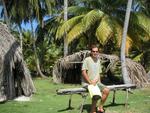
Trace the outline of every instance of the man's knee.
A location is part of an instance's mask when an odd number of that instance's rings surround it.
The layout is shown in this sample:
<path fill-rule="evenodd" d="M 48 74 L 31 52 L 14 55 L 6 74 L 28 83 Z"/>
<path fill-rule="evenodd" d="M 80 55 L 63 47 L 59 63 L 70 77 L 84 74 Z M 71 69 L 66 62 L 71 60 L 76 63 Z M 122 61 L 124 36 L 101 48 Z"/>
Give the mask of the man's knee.
<path fill-rule="evenodd" d="M 105 94 L 109 94 L 110 90 L 110 89 L 106 87 L 106 88 L 103 89 L 103 93 Z"/>

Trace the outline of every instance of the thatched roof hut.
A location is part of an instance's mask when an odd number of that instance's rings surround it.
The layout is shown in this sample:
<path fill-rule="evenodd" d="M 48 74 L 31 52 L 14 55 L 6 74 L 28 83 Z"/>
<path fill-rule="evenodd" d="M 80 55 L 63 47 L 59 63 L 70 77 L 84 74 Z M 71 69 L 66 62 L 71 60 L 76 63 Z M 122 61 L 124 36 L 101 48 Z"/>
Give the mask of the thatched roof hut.
<path fill-rule="evenodd" d="M 53 68 L 53 81 L 56 83 L 81 83 L 81 68 L 82 62 L 85 57 L 89 56 L 90 52 L 91 51 L 81 51 L 70 55 L 69 55 L 63 58 L 59 59 L 56 63 Z M 113 55 L 99 54 L 99 58 L 101 59 L 103 67 L 103 74 L 105 75 L 102 82 L 105 84 L 119 84 L 123 83 L 123 80 L 121 74 L 121 63 L 118 56 Z M 133 84 L 137 84 L 136 85 L 141 87 L 148 83 L 150 83 L 150 79 L 146 73 L 146 72 L 142 65 L 128 58 L 126 60 L 127 70 L 130 78 Z"/>
<path fill-rule="evenodd" d="M 35 92 L 35 88 L 29 71 L 23 59 L 22 53 L 20 48 L 19 44 L 11 34 L 5 24 L 1 23 L 0 24 L 0 100 L 1 102 L 4 101 L 15 98 L 22 95 L 29 96 L 34 92 Z"/>

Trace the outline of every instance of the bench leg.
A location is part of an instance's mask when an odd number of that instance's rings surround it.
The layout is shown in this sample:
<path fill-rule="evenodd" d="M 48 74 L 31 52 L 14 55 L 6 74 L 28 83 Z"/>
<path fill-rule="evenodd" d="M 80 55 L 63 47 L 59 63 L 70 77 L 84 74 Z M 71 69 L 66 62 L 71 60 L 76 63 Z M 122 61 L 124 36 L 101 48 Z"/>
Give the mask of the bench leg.
<path fill-rule="evenodd" d="M 83 99 L 81 104 L 79 113 L 82 113 L 83 109 L 83 106 L 87 97 L 88 94 L 81 94 Z"/>
<path fill-rule="evenodd" d="M 68 109 L 72 109 L 71 104 L 72 99 L 72 95 L 71 93 L 69 100 Z"/>
<path fill-rule="evenodd" d="M 128 98 L 129 94 L 128 96 L 129 92 L 129 89 L 126 89 L 126 95 L 125 106 L 127 109 L 128 102 Z"/>
<path fill-rule="evenodd" d="M 112 104 L 115 104 L 115 98 L 116 90 L 114 90 L 113 93 L 113 97 Z"/>

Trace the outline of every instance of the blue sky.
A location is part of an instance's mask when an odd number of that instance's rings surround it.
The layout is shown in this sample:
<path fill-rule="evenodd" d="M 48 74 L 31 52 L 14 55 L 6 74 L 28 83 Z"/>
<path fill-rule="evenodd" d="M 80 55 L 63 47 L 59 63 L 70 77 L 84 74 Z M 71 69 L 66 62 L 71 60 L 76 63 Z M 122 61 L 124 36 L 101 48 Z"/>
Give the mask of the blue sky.
<path fill-rule="evenodd" d="M 26 30 L 31 30 L 31 23 L 25 23 L 27 24 L 23 23 L 22 22 L 21 27 Z M 33 21 L 33 26 L 34 32 L 37 26 L 38 25 L 36 21 Z"/>
<path fill-rule="evenodd" d="M 22 24 L 21 26 L 23 26 L 21 27 L 27 30 L 31 30 L 31 23 L 25 23 L 27 24 L 23 23 Z M 33 22 L 34 32 L 38 24 L 37 21 L 34 20 Z M 44 19 L 44 21 L 50 18 L 50 16 L 45 16 Z"/>
<path fill-rule="evenodd" d="M 0 6 L 0 15 L 2 11 L 2 6 Z M 0 20 L 2 20 L 4 19 L 0 17 Z"/>

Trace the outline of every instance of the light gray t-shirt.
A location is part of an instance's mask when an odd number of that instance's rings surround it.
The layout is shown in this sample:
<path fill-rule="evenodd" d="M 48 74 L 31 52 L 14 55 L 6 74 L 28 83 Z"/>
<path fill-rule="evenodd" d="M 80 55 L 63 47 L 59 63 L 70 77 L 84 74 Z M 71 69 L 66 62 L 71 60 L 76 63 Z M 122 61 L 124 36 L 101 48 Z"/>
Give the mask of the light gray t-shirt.
<path fill-rule="evenodd" d="M 88 57 L 86 58 L 85 58 L 84 62 L 83 60 L 82 70 L 87 70 L 87 74 L 88 74 L 90 80 L 93 80 L 100 77 L 100 73 L 102 73 L 102 67 L 100 61 L 100 59 L 98 59 L 95 63 L 94 60 L 93 61 L 92 57 Z M 83 84 L 87 83 L 85 79 L 82 77 L 82 84 Z"/>

